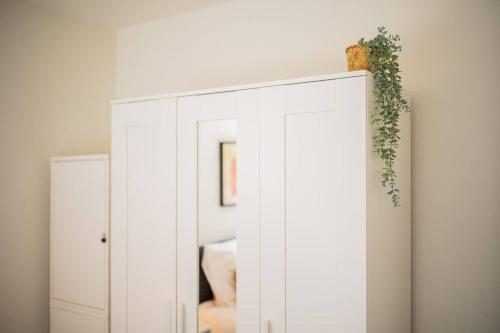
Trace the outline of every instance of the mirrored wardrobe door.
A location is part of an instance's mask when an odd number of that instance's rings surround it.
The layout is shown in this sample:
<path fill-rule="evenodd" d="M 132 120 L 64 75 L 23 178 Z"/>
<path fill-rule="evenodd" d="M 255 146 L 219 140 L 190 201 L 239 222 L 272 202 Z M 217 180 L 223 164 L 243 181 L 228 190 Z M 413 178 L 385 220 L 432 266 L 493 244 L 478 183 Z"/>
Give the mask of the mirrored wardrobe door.
<path fill-rule="evenodd" d="M 236 332 L 236 267 L 237 245 L 236 229 L 237 223 L 237 120 L 208 120 L 198 122 L 198 191 L 197 195 L 198 203 L 198 242 L 200 266 L 198 268 L 198 332 L 208 333 L 225 332 Z"/>
<path fill-rule="evenodd" d="M 236 332 L 237 321 L 236 308 L 238 199 L 238 183 L 237 167 L 238 139 L 237 102 L 236 93 L 223 93 L 180 98 L 178 102 L 178 299 L 178 333 L 203 333 Z"/>

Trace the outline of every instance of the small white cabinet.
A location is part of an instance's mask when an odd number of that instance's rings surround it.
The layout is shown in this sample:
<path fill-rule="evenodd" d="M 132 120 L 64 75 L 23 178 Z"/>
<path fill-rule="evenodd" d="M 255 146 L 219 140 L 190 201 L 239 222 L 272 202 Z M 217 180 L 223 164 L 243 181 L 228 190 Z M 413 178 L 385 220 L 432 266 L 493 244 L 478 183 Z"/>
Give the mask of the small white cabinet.
<path fill-rule="evenodd" d="M 108 331 L 108 305 L 109 265 L 108 261 L 109 179 L 108 156 L 102 155 L 58 157 L 51 159 L 51 216 L 50 229 L 51 241 L 50 245 L 51 263 L 50 293 L 51 333 L 83 332 L 88 333 L 104 333 Z"/>

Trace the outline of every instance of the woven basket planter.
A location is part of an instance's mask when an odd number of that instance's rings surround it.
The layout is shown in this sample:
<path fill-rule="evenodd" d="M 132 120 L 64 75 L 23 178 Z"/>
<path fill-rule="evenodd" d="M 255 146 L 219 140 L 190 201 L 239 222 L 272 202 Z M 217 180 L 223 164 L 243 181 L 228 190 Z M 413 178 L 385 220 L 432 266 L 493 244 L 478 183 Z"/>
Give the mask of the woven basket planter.
<path fill-rule="evenodd" d="M 349 46 L 346 50 L 347 59 L 348 71 L 365 70 L 370 70 L 368 59 L 366 51 L 362 45 L 355 45 Z"/>

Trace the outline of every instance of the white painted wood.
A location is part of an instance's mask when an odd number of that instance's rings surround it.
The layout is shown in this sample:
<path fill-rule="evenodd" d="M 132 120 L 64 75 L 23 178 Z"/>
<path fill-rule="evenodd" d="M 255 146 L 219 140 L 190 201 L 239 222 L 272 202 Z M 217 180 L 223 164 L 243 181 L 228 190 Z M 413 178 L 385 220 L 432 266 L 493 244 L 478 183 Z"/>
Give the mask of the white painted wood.
<path fill-rule="evenodd" d="M 113 184 L 112 219 L 112 253 L 111 332 L 116 333 L 156 333 L 175 332 L 175 307 L 171 306 L 176 303 L 176 122 L 176 100 L 160 100 L 155 101 L 115 106 L 113 110 L 112 149 L 112 180 Z"/>
<path fill-rule="evenodd" d="M 88 155 L 75 155 L 59 156 L 55 156 L 50 158 L 51 163 L 54 162 L 72 162 L 85 161 L 100 160 L 104 159 L 105 160 L 109 160 L 109 156 L 106 154 L 96 154 L 94 155 L 90 154 Z"/>
<path fill-rule="evenodd" d="M 342 192 L 338 194 L 344 205 L 338 213 L 332 212 L 331 219 L 340 220 L 336 223 L 338 233 L 336 249 L 339 254 L 337 263 L 338 299 L 337 325 L 340 331 L 348 333 L 355 332 L 366 332 L 366 159 L 366 115 L 368 111 L 366 107 L 366 77 L 336 81 L 336 98 L 335 111 L 341 115 L 342 129 L 339 136 L 344 146 L 342 150 L 343 155 L 337 161 L 342 164 L 338 170 L 346 173 L 342 180 Z"/>
<path fill-rule="evenodd" d="M 328 332 L 339 330 L 341 318 L 339 316 L 343 310 L 339 300 L 339 295 L 346 286 L 338 275 L 339 253 L 339 224 L 343 221 L 353 222 L 345 212 L 349 208 L 349 201 L 344 200 L 346 186 L 350 179 L 349 170 L 350 166 L 338 161 L 343 155 L 344 144 L 339 136 L 343 125 L 338 112 L 321 112 L 317 113 L 286 116 L 285 153 L 286 157 L 285 210 L 286 218 L 285 222 L 286 288 L 287 332 L 302 332 L 308 329 L 315 332 Z"/>
<path fill-rule="evenodd" d="M 273 332 L 301 332 L 306 331 L 325 332 L 337 327 L 343 332 L 356 332 L 356 328 L 363 324 L 364 310 L 360 294 L 364 291 L 363 256 L 362 240 L 364 240 L 361 217 L 364 196 L 362 192 L 363 172 L 362 147 L 365 109 L 348 108 L 339 113 L 335 95 L 336 81 L 321 82 L 264 89 L 261 116 L 261 256 L 262 278 L 262 317 L 269 318 L 273 323 Z M 336 241 L 336 230 L 345 234 L 342 239 Z M 345 265 L 345 269 L 337 271 L 336 264 Z M 351 254 L 337 258 L 337 252 Z M 331 223 L 338 218 L 340 223 Z M 357 92 L 364 93 L 363 88 Z"/>
<path fill-rule="evenodd" d="M 371 77 L 354 77 L 316 83 L 301 84 L 262 89 L 260 129 L 260 223 L 261 292 L 261 318 L 268 318 L 273 324 L 273 333 L 280 332 L 408 332 L 410 323 L 410 268 L 409 139 L 408 120 L 402 117 L 402 135 L 400 161 L 402 207 L 395 209 L 380 184 L 381 162 L 372 153 L 372 135 L 369 119 L 371 110 Z M 267 320 L 262 323 L 264 332 L 268 327 Z"/>
<path fill-rule="evenodd" d="M 107 320 L 109 313 L 106 311 L 101 310 L 90 307 L 86 307 L 76 304 L 60 301 L 56 300 L 52 300 L 51 302 L 50 300 L 50 306 L 52 310 L 52 308 L 63 309 L 69 311 L 78 313 L 83 314 L 94 317 L 104 318 Z"/>
<path fill-rule="evenodd" d="M 177 310 L 179 315 L 178 320 L 177 329 L 178 327 L 178 332 L 183 333 L 185 333 L 186 321 L 185 303 L 181 302 L 179 302 L 178 305 L 178 310 Z"/>
<path fill-rule="evenodd" d="M 260 134 L 259 130 L 260 116 L 261 95 L 259 90 L 239 91 L 237 95 L 238 123 L 238 219 L 237 226 L 238 248 L 237 259 L 238 263 L 237 282 L 237 333 L 255 333 L 260 331 L 260 244 L 260 234 L 259 189 L 260 166 L 259 162 Z"/>
<path fill-rule="evenodd" d="M 52 307 L 51 312 L 50 324 L 51 328 L 51 333 L 104 333 L 108 332 L 108 325 L 106 317 L 95 316 L 73 311 L 63 308 Z"/>
<path fill-rule="evenodd" d="M 198 279 L 199 273 L 197 225 L 198 217 L 198 186 L 197 182 L 198 174 L 198 168 L 203 168 L 197 162 L 198 146 L 197 142 L 198 134 L 198 124 L 202 122 L 237 119 L 237 101 L 235 93 L 225 93 L 208 95 L 178 98 L 178 216 L 178 269 L 177 274 L 178 302 L 183 305 L 184 310 L 177 320 L 183 323 L 177 332 L 182 333 L 196 333 L 198 329 Z"/>
<path fill-rule="evenodd" d="M 366 71 L 174 94 L 169 102 L 161 106 L 155 96 L 149 102 L 133 103 L 141 99 L 115 101 L 113 122 L 113 270 L 112 315 L 112 331 L 118 333 L 147 331 L 156 333 L 162 326 L 158 309 L 172 319 L 170 332 L 197 333 L 198 278 L 197 201 L 198 154 L 197 130 L 199 123 L 236 118 L 238 122 L 238 243 L 237 316 L 238 333 L 297 333 L 301 332 L 386 333 L 409 332 L 410 324 L 410 127 L 408 114 L 401 117 L 401 143 L 397 165 L 402 199 L 400 208 L 394 208 L 380 183 L 381 162 L 372 152 L 372 130 L 370 126 L 372 78 Z M 178 221 L 158 229 L 142 227 L 158 220 L 162 213 L 165 221 Z M 169 269 L 172 262 L 177 262 L 177 271 Z M 176 297 L 167 299 L 162 296 L 177 293 Z M 175 101 L 177 101 L 177 126 L 175 120 Z M 160 260 L 167 266 L 155 267 Z M 171 210 L 177 203 L 177 216 Z M 164 277 L 151 281 L 151 275 Z M 177 241 L 177 253 L 171 248 Z M 163 241 L 162 231 L 169 242 Z"/>
<path fill-rule="evenodd" d="M 109 267 L 108 238 L 109 205 L 108 200 L 109 172 L 107 155 L 89 155 L 85 156 L 56 157 L 51 159 L 51 243 L 50 247 L 51 257 L 50 302 L 52 323 L 50 332 L 75 331 L 82 327 L 95 328 L 85 332 L 104 332 L 102 327 L 107 328 Z M 98 330 L 94 325 L 96 316 L 101 318 L 100 322 L 105 322 Z M 70 311 L 74 315 L 67 315 Z M 104 236 L 105 242 L 101 242 Z"/>
<path fill-rule="evenodd" d="M 251 84 L 231 86 L 200 90 L 180 92 L 158 95 L 133 98 L 123 99 L 111 101 L 112 104 L 117 104 L 132 103 L 151 100 L 177 98 L 191 96 L 240 91 L 254 89 L 269 87 L 291 85 L 313 82 L 317 82 L 354 77 L 365 76 L 370 75 L 369 71 L 361 70 L 357 71 L 345 72 L 307 77 L 303 77 L 290 79 L 272 81 L 255 83 Z"/>
<path fill-rule="evenodd" d="M 261 317 L 273 322 L 273 333 L 285 332 L 286 309 L 285 286 L 285 210 L 284 185 L 285 181 L 284 166 L 285 161 L 284 150 L 284 126 L 283 95 L 285 87 L 274 87 L 261 90 L 262 97 L 260 115 L 260 131 L 260 249 L 261 271 Z M 266 322 L 261 322 L 261 332 L 266 332 Z"/>

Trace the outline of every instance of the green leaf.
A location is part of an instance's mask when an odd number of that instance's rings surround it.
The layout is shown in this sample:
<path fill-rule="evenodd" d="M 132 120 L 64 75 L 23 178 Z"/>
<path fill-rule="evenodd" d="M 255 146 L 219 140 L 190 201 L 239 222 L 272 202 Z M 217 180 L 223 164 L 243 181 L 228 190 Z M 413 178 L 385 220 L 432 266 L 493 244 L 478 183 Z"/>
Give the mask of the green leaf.
<path fill-rule="evenodd" d="M 378 34 L 373 38 L 369 40 L 362 38 L 359 42 L 366 50 L 374 79 L 374 86 L 373 91 L 375 98 L 374 113 L 373 111 L 371 122 L 375 129 L 375 134 L 373 137 L 373 150 L 384 162 L 382 177 L 382 186 L 389 189 L 387 193 L 390 197 L 395 207 L 399 206 L 400 199 L 396 181 L 397 176 L 394 170 L 394 166 L 396 158 L 396 150 L 399 145 L 399 112 L 409 112 L 410 108 L 406 100 L 401 96 L 402 86 L 397 52 L 401 52 L 402 48 L 399 44 L 400 38 L 398 34 L 393 35 L 388 33 L 384 26 L 377 28 Z"/>

